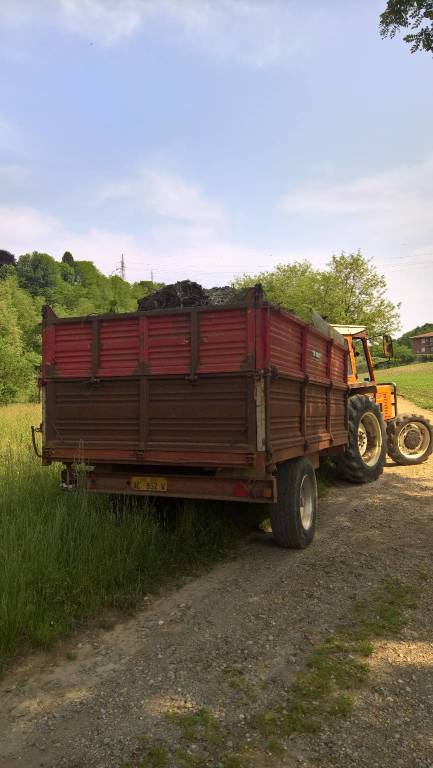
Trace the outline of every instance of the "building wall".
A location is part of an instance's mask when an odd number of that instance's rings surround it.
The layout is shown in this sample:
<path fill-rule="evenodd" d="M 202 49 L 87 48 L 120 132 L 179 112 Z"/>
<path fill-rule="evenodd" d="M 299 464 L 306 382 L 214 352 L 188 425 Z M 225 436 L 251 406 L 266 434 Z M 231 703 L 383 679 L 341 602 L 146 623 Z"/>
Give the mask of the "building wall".
<path fill-rule="evenodd" d="M 412 346 L 413 350 L 416 355 L 433 355 L 433 336 L 425 336 L 427 337 L 416 338 L 412 339 Z"/>

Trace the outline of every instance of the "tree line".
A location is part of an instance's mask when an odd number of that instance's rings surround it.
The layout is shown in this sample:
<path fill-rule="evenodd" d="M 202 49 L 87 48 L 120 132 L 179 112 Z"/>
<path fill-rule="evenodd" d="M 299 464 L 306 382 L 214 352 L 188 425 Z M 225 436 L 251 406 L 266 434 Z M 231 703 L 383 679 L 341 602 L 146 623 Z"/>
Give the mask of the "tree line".
<path fill-rule="evenodd" d="M 41 352 L 41 308 L 48 302 L 59 316 L 68 316 L 133 311 L 137 310 L 137 301 L 162 286 L 150 281 L 128 282 L 116 274 L 109 276 L 103 275 L 91 261 L 77 260 L 67 250 L 59 262 L 47 253 L 36 252 L 23 254 L 17 260 L 9 251 L 0 251 L 0 403 L 37 398 L 36 382 Z M 357 252 L 350 254 L 343 253 L 333 256 L 325 268 L 317 269 L 307 260 L 281 264 L 271 270 L 252 275 L 243 275 L 233 282 L 234 287 L 241 289 L 259 282 L 263 285 L 267 299 L 290 310 L 308 321 L 313 308 L 332 323 L 366 325 L 371 338 L 386 333 L 392 334 L 400 329 L 399 306 L 388 299 L 386 281 L 377 271 L 370 260 Z M 397 361 L 408 362 L 412 357 L 407 333 L 402 339 L 403 344 L 396 345 Z"/>
<path fill-rule="evenodd" d="M 7 403 L 16 400 L 31 400 L 37 398 L 36 382 L 41 353 L 41 332 L 40 327 L 42 306 L 48 302 L 59 316 L 83 315 L 108 312 L 123 312 L 137 310 L 137 300 L 160 286 L 148 281 L 129 283 L 117 275 L 104 276 L 92 262 L 75 260 L 71 252 L 65 252 L 60 262 L 48 254 L 37 252 L 23 254 L 17 259 L 8 251 L 0 250 L 0 403 Z"/>

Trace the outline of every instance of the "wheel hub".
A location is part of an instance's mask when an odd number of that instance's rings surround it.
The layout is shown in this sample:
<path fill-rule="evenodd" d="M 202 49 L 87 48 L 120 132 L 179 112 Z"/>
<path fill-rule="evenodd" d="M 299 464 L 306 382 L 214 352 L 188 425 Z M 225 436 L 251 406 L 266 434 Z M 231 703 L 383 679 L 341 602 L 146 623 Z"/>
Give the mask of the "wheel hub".
<path fill-rule="evenodd" d="M 303 528 L 307 531 L 310 529 L 313 522 L 314 498 L 314 489 L 310 477 L 306 474 L 302 481 L 300 491 L 300 516 Z"/>
<path fill-rule="evenodd" d="M 414 449 L 418 448 L 421 441 L 421 435 L 418 429 L 412 428 L 405 434 L 405 443 L 408 449 Z"/>
<path fill-rule="evenodd" d="M 358 426 L 358 450 L 363 461 L 366 465 L 371 467 L 375 466 L 379 459 L 382 447 L 382 435 L 379 421 L 373 413 L 367 412 L 362 417 Z"/>
<path fill-rule="evenodd" d="M 428 428 L 421 422 L 408 422 L 401 430 L 398 436 L 398 447 L 403 456 L 413 459 L 422 456 L 428 448 L 430 441 L 430 434 Z"/>

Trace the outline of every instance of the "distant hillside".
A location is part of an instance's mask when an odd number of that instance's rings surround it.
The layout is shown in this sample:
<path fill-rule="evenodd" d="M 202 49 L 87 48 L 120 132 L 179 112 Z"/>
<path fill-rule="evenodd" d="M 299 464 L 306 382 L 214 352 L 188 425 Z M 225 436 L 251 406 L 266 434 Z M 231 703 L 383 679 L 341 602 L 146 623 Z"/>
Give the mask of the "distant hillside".
<path fill-rule="evenodd" d="M 95 314 L 96 313 L 136 311 L 137 301 L 161 286 L 150 281 L 130 283 L 117 274 L 105 277 L 92 262 L 75 260 L 70 252 L 65 252 L 60 262 L 47 254 L 36 252 L 21 255 L 17 260 L 9 251 L 0 249 L 0 405 L 18 399 L 24 400 L 36 398 L 37 392 L 35 384 L 39 368 L 41 345 L 41 309 L 44 303 L 50 304 L 58 315 L 63 316 Z"/>
<path fill-rule="evenodd" d="M 430 332 L 433 332 L 433 323 L 427 323 L 416 327 L 410 331 L 401 336 L 397 341 L 399 343 L 411 348 L 411 344 L 410 337 Z"/>

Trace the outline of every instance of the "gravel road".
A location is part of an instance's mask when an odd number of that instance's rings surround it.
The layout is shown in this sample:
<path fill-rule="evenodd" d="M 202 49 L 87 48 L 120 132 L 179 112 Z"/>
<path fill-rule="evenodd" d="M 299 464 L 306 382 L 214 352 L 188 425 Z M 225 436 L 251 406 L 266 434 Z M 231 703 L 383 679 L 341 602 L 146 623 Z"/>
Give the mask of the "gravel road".
<path fill-rule="evenodd" d="M 389 575 L 411 583 L 422 581 L 420 604 L 397 639 L 376 641 L 370 663 L 373 671 L 366 686 L 355 694 L 355 706 L 348 719 L 338 719 L 317 734 L 295 736 L 287 740 L 282 754 L 276 756 L 258 742 L 245 766 L 361 767 L 382 768 L 433 768 L 433 585 L 431 577 L 433 538 L 433 458 L 419 467 L 397 467 L 390 462 L 379 482 L 366 486 L 337 485 L 322 501 L 317 536 L 312 546 L 303 552 L 278 550 L 267 534 L 253 536 L 234 557 L 175 591 L 144 603 L 143 609 L 132 618 L 108 630 L 92 629 L 59 645 L 54 652 L 35 654 L 21 661 L 0 684 L 0 768 L 118 768 L 130 761 L 135 766 L 146 742 L 160 740 L 174 746 L 179 740 L 179 728 L 165 716 L 167 712 L 194 712 L 203 707 L 211 711 L 226 735 L 224 749 L 227 755 L 254 740 L 249 718 L 255 710 L 275 706 L 303 666 L 313 646 L 329 635 L 350 606 L 352 595 L 367 596 Z M 212 746 L 197 761 L 193 738 L 187 746 L 191 766 L 225 765 L 213 759 Z M 402 400 L 400 411 L 421 411 Z"/>

